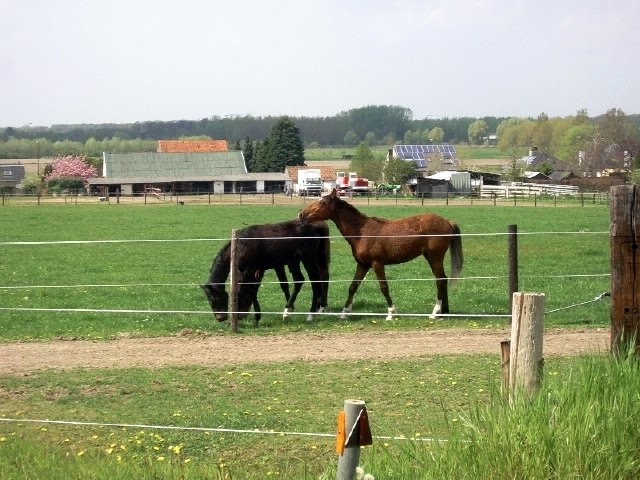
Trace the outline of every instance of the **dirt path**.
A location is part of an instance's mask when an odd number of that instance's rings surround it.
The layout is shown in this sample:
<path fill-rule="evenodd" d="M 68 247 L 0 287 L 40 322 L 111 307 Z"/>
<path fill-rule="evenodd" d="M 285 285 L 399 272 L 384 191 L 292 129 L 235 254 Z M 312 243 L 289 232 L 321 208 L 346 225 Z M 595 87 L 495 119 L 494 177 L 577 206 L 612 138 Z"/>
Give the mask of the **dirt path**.
<path fill-rule="evenodd" d="M 164 366 L 197 365 L 215 366 L 259 362 L 274 362 L 300 360 L 316 361 L 413 358 L 439 354 L 445 355 L 481 353 L 500 353 L 500 341 L 510 338 L 509 330 L 494 330 L 449 329 L 426 331 L 403 331 L 297 334 L 258 336 L 188 336 L 153 338 L 130 338 L 107 341 L 70 341 L 0 343 L 0 374 L 24 374 L 43 369 L 106 368 L 139 367 L 155 368 Z M 609 328 L 594 329 L 553 329 L 545 332 L 544 355 L 568 355 L 609 349 Z"/>

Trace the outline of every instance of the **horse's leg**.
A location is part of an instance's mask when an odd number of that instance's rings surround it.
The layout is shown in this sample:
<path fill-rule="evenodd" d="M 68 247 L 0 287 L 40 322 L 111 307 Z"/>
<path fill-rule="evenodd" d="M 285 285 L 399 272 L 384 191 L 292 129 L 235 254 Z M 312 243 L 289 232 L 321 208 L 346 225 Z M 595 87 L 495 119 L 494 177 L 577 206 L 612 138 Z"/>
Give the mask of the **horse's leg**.
<path fill-rule="evenodd" d="M 328 300 L 329 278 L 329 273 L 328 266 L 321 262 L 318 266 L 319 266 L 319 274 L 321 282 L 320 284 L 322 288 L 320 299 L 319 307 L 318 312 L 326 312 L 328 305 Z"/>
<path fill-rule="evenodd" d="M 348 297 L 343 308 L 340 318 L 344 320 L 347 318 L 347 314 L 352 311 L 352 304 L 354 296 L 357 291 L 360 284 L 368 271 L 370 267 L 358 263 L 354 278 L 349 288 Z"/>
<path fill-rule="evenodd" d="M 303 258 L 302 261 L 310 281 L 312 290 L 312 299 L 307 320 L 308 322 L 313 321 L 315 312 L 319 310 L 322 299 L 323 291 L 323 287 L 320 281 L 321 276 L 319 267 L 316 258 L 312 256 L 311 258 Z"/>
<path fill-rule="evenodd" d="M 285 309 L 283 315 L 283 319 L 289 318 L 288 317 L 289 310 L 288 307 L 291 297 L 289 287 L 288 280 L 284 266 L 273 267 L 278 279 L 280 287 L 285 297 Z"/>
<path fill-rule="evenodd" d="M 429 318 L 433 319 L 440 313 L 445 314 L 449 314 L 448 291 L 448 280 L 444 268 L 444 255 L 433 258 L 426 255 L 424 255 L 427 260 L 436 279 L 437 293 L 437 299 L 432 313 Z"/>
<path fill-rule="evenodd" d="M 388 283 L 386 277 L 385 269 L 384 264 L 380 263 L 374 263 L 373 268 L 379 283 L 379 287 L 387 303 L 388 310 L 388 314 L 385 320 L 393 320 L 393 315 L 396 310 L 390 295 Z"/>
<path fill-rule="evenodd" d="M 293 281 L 293 292 L 289 298 L 285 307 L 285 310 L 283 314 L 283 319 L 287 319 L 289 317 L 289 313 L 295 309 L 295 301 L 302 287 L 305 278 L 301 271 L 300 266 L 299 260 L 297 259 L 288 263 L 288 268 L 292 275 Z"/>
<path fill-rule="evenodd" d="M 259 322 L 261 318 L 261 309 L 258 301 L 257 294 L 257 289 L 256 289 L 253 301 L 254 317 L 254 326 L 257 327 Z"/>

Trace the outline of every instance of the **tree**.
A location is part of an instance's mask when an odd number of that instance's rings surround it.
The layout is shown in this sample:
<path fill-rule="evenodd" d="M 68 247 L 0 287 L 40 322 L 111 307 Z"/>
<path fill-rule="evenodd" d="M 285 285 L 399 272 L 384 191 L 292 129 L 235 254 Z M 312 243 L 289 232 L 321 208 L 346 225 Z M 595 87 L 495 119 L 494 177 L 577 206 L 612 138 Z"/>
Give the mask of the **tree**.
<path fill-rule="evenodd" d="M 544 153 L 549 153 L 552 140 L 553 130 L 548 117 L 543 111 L 538 117 L 533 128 L 533 145 L 537 146 L 540 151 Z"/>
<path fill-rule="evenodd" d="M 372 146 L 376 144 L 377 140 L 376 141 L 376 136 L 374 132 L 369 132 L 365 135 L 364 140 L 364 141 L 368 146 Z"/>
<path fill-rule="evenodd" d="M 562 136 L 559 143 L 558 156 L 566 165 L 568 170 L 572 170 L 577 173 L 583 170 L 581 163 L 584 159 L 584 155 L 590 149 L 590 144 L 596 133 L 596 129 L 594 126 L 580 123 L 573 126 L 566 131 Z"/>
<path fill-rule="evenodd" d="M 51 164 L 51 172 L 46 174 L 44 179 L 50 189 L 54 191 L 68 189 L 79 189 L 85 186 L 88 179 L 97 176 L 97 171 L 95 167 L 87 163 L 85 157 L 81 155 L 68 155 L 54 158 Z"/>
<path fill-rule="evenodd" d="M 304 146 L 300 136 L 299 129 L 290 117 L 284 116 L 279 119 L 274 125 L 268 138 L 263 141 L 260 148 L 256 152 L 256 156 L 253 165 L 254 171 L 259 172 L 283 172 L 286 166 L 304 165 Z"/>
<path fill-rule="evenodd" d="M 254 149 L 254 144 L 252 140 L 247 136 L 244 141 L 242 150 L 245 162 L 248 172 L 252 172 L 254 171 L 253 167 L 255 150 Z"/>
<path fill-rule="evenodd" d="M 484 136 L 486 136 L 488 130 L 488 126 L 484 120 L 477 120 L 469 125 L 468 132 L 468 137 L 470 142 L 477 145 L 481 144 Z"/>
<path fill-rule="evenodd" d="M 349 167 L 350 171 L 356 171 L 360 176 L 376 182 L 382 178 L 382 174 L 384 159 L 380 158 L 376 158 L 372 151 L 365 142 L 361 142 L 357 148 L 351 161 Z"/>
<path fill-rule="evenodd" d="M 344 136 L 343 140 L 345 145 L 350 146 L 356 145 L 358 141 L 358 137 L 354 130 L 349 130 Z"/>
<path fill-rule="evenodd" d="M 428 136 L 432 143 L 437 143 L 435 144 L 441 143 L 443 142 L 445 134 L 443 129 L 439 127 L 435 127 L 429 131 Z"/>
<path fill-rule="evenodd" d="M 402 185 L 406 183 L 411 179 L 417 177 L 417 166 L 415 162 L 406 160 L 400 158 L 392 157 L 386 163 L 384 170 L 384 179 L 387 184 Z"/>

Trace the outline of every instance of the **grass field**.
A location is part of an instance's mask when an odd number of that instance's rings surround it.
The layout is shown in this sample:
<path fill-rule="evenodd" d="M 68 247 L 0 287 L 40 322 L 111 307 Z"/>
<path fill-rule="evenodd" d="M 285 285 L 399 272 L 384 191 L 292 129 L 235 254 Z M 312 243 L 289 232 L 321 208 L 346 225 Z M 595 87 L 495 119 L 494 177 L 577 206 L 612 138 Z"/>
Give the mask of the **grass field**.
<path fill-rule="evenodd" d="M 213 256 L 230 236 L 232 228 L 293 218 L 298 206 L 225 205 L 155 206 L 82 205 L 78 206 L 3 207 L 0 211 L 1 224 L 9 226 L 1 231 L 3 261 L 0 265 L 0 304 L 0 338 L 13 339 L 72 337 L 77 338 L 108 338 L 124 331 L 134 335 L 170 335 L 186 328 L 208 331 L 226 330 L 227 325 L 213 322 L 199 284 L 205 282 Z M 465 260 L 462 279 L 449 289 L 452 314 L 463 316 L 434 321 L 426 319 L 435 299 L 435 286 L 432 275 L 423 259 L 387 267 L 392 296 L 400 314 L 417 314 L 387 325 L 379 317 L 387 308 L 371 272 L 355 298 L 354 312 L 372 312 L 371 316 L 359 316 L 344 324 L 332 316 L 323 316 L 310 326 L 300 316 L 285 324 L 279 314 L 266 314 L 257 331 L 247 322 L 247 331 L 265 332 L 293 330 L 413 328 L 435 326 L 503 325 L 504 319 L 474 315 L 506 315 L 508 302 L 507 226 L 517 223 L 519 234 L 519 290 L 546 293 L 546 309 L 550 311 L 583 302 L 609 289 L 608 209 L 600 206 L 556 208 L 449 206 L 429 208 L 458 222 L 462 229 Z M 348 245 L 331 223 L 332 253 L 329 310 L 340 312 L 355 266 Z M 563 310 L 548 316 L 548 325 L 605 325 L 608 321 L 608 302 L 602 302 L 579 308 Z M 263 312 L 281 312 L 284 303 L 273 272 L 268 272 L 260 296 Z M 365 213 L 392 219 L 426 210 L 420 206 L 360 206 Z M 187 311 L 195 313 L 144 313 L 58 312 L 54 309 L 109 309 L 153 311 Z M 297 301 L 297 311 L 303 313 L 311 301 L 308 285 Z M 51 311 L 9 310 L 6 309 L 47 309 Z M 37 244 L 8 242 L 44 242 Z"/>
<path fill-rule="evenodd" d="M 618 430 L 626 418 L 637 416 L 637 383 L 613 374 L 607 365 L 579 376 L 581 358 L 545 358 L 545 386 L 556 403 L 545 407 L 512 438 L 482 437 L 482 442 L 494 447 L 513 441 L 514 455 L 467 448 L 468 435 L 491 430 L 481 420 L 489 418 L 500 430 L 523 424 L 519 417 L 504 416 L 500 392 L 500 360 L 497 355 L 433 356 L 410 361 L 303 362 L 212 368 L 198 367 L 56 370 L 0 377 L 0 420 L 25 419 L 17 422 L 0 421 L 0 478 L 105 478 L 116 479 L 141 478 L 297 479 L 332 478 L 335 474 L 334 438 L 317 436 L 266 435 L 200 430 L 188 431 L 127 426 L 39 424 L 27 420 L 42 418 L 118 424 L 201 427 L 334 434 L 336 408 L 347 398 L 365 398 L 375 435 L 458 439 L 456 457 L 430 442 L 381 440 L 363 451 L 362 464 L 379 478 L 465 478 L 456 466 L 475 461 L 467 479 L 488 470 L 501 478 L 547 478 L 534 462 L 539 459 L 564 465 L 567 476 L 583 472 L 582 448 L 592 447 L 603 453 L 595 469 L 607 478 L 637 478 L 628 448 L 619 449 L 620 469 L 601 461 L 616 441 L 634 443 L 629 431 Z M 0 209 L 2 261 L 0 265 L 0 341 L 64 338 L 108 339 L 126 333 L 135 336 L 174 335 L 186 328 L 228 336 L 228 325 L 214 322 L 199 286 L 206 278 L 212 258 L 235 227 L 294 218 L 299 205 L 88 205 L 6 206 Z M 545 326 L 606 326 L 610 320 L 608 300 L 565 309 L 609 290 L 609 213 L 605 205 L 550 208 L 476 206 L 359 205 L 366 214 L 394 218 L 430 209 L 461 224 L 465 261 L 462 279 L 449 291 L 452 312 L 463 316 L 433 320 L 421 315 L 432 310 L 436 286 L 423 260 L 388 268 L 392 294 L 400 313 L 416 313 L 389 323 L 381 320 L 387 309 L 374 281 L 362 284 L 353 311 L 373 313 L 344 322 L 331 315 L 309 324 L 301 316 L 285 322 L 281 318 L 282 296 L 271 271 L 260 293 L 263 310 L 269 312 L 256 329 L 249 321 L 242 323 L 240 335 L 263 335 L 275 332 L 308 331 L 314 332 L 465 327 L 484 329 L 505 325 L 504 317 L 476 317 L 471 314 L 505 314 L 507 307 L 507 225 L 518 224 L 520 290 L 546 293 L 546 310 L 563 309 L 545 316 Z M 330 311 L 339 313 L 355 266 L 347 244 L 332 224 Z M 55 309 L 188 310 L 196 313 L 123 313 L 54 311 Z M 600 416 L 579 416 L 576 412 L 593 411 L 591 401 L 616 413 L 605 423 Z M 594 381 L 607 377 L 629 387 L 622 391 L 623 403 L 613 393 L 618 385 L 602 389 Z M 529 456 L 537 437 L 555 449 Z M 308 306 L 310 289 L 305 285 L 297 304 L 299 313 Z M 562 443 L 553 432 L 561 426 L 573 444 Z M 548 411 L 556 418 L 573 419 L 551 428 Z M 640 378 L 634 365 L 625 369 L 629 379 Z M 534 476 L 516 476 L 519 467 Z M 578 407 L 565 415 L 570 404 Z M 52 311 L 17 310 L 39 308 Z"/>

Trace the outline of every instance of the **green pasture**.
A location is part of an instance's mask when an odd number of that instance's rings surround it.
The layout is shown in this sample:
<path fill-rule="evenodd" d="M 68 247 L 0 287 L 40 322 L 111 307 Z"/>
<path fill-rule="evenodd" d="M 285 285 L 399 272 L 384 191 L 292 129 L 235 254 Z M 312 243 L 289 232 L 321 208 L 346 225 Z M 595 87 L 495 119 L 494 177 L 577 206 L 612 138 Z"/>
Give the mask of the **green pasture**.
<path fill-rule="evenodd" d="M 363 449 L 361 464 L 377 478 L 638 478 L 637 437 L 628 419 L 638 417 L 638 362 L 618 362 L 608 356 L 545 358 L 543 391 L 537 402 L 505 406 L 500 389 L 500 359 L 497 355 L 433 356 L 403 361 L 304 362 L 208 367 L 50 370 L 0 377 L 0 479 L 110 478 L 335 479 L 334 439 L 336 414 L 346 398 L 366 399 L 375 445 Z M 107 339 L 124 334 L 139 336 L 173 335 L 187 331 L 231 336 L 228 325 L 215 322 L 198 285 L 206 280 L 212 258 L 236 227 L 294 218 L 299 207 L 262 205 L 186 205 L 142 206 L 104 205 L 6 206 L 0 209 L 0 338 L 5 341 L 65 338 Z M 271 272 L 259 292 L 263 310 L 268 312 L 256 329 L 249 320 L 242 323 L 239 335 L 280 333 L 461 327 L 484 329 L 505 326 L 507 318 L 471 316 L 507 313 L 507 226 L 516 223 L 519 233 L 520 290 L 546 293 L 547 313 L 546 326 L 606 326 L 609 321 L 609 299 L 569 308 L 609 290 L 609 211 L 604 205 L 552 208 L 477 206 L 363 205 L 358 208 L 370 215 L 397 218 L 429 209 L 459 222 L 464 236 L 464 278 L 450 289 L 451 312 L 462 316 L 433 320 L 417 315 L 384 322 L 385 304 L 375 282 L 365 282 L 357 295 L 354 312 L 378 312 L 341 321 L 333 314 L 307 324 L 301 315 L 284 322 L 280 315 L 284 300 Z M 400 313 L 430 313 L 435 296 L 435 285 L 423 259 L 388 268 L 392 294 Z M 332 224 L 330 311 L 340 312 L 355 265 L 347 244 Z M 66 312 L 54 309 L 190 311 L 195 313 Z M 297 303 L 298 312 L 306 311 L 311 291 L 306 285 Z M 94 425 L 37 423 L 38 418 L 98 423 Z M 228 430 L 276 431 L 284 434 L 244 433 Z M 444 444 L 425 442 L 424 438 L 450 440 Z M 168 426 L 197 427 L 193 430 L 171 430 Z M 407 441 L 378 437 L 407 437 Z M 301 437 L 286 432 L 310 433 Z"/>
<path fill-rule="evenodd" d="M 299 207 L 274 205 L 198 205 L 132 206 L 130 205 L 6 206 L 0 209 L 0 236 L 2 259 L 0 266 L 0 339 L 108 338 L 125 333 L 136 336 L 172 335 L 184 330 L 218 333 L 228 332 L 228 324 L 215 322 L 199 285 L 206 281 L 213 256 L 230 237 L 233 228 L 294 218 Z M 591 300 L 609 289 L 609 212 L 606 206 L 547 208 L 478 206 L 473 205 L 426 206 L 362 205 L 358 207 L 369 215 L 396 218 L 430 210 L 457 221 L 462 228 L 465 261 L 462 278 L 450 288 L 451 317 L 431 320 L 425 315 L 431 312 L 435 299 L 435 283 L 424 259 L 387 267 L 392 296 L 400 316 L 393 322 L 385 322 L 386 305 L 371 271 L 355 297 L 354 312 L 358 313 L 345 322 L 338 319 L 355 266 L 349 247 L 331 222 L 331 284 L 329 294 L 329 315 L 317 317 L 313 323 L 304 322 L 306 315 L 298 315 L 285 322 L 280 316 L 284 302 L 273 271 L 267 274 L 259 296 L 264 316 L 257 329 L 249 318 L 240 325 L 243 334 L 297 331 L 434 328 L 455 326 L 489 328 L 505 325 L 508 305 L 508 273 L 507 228 L 514 223 L 518 228 L 519 290 L 546 294 L 546 312 L 545 325 L 606 325 L 609 320 L 609 299 L 571 308 L 566 307 Z M 309 308 L 311 288 L 306 284 L 297 302 L 297 312 L 303 314 Z"/>
<path fill-rule="evenodd" d="M 634 479 L 640 474 L 637 458 L 638 431 L 632 419 L 640 415 L 640 365 L 634 356 L 617 359 L 605 355 L 546 358 L 542 391 L 532 400 L 521 399 L 510 406 L 504 400 L 499 387 L 500 360 L 497 355 L 444 357 L 434 356 L 411 361 L 295 362 L 218 368 L 102 369 L 39 372 L 21 376 L 0 376 L 0 479 L 134 478 L 217 479 L 335 479 L 337 457 L 335 450 L 336 413 L 346 398 L 365 398 L 375 443 L 361 451 L 361 465 L 378 478 L 418 479 L 471 478 L 547 479 L 551 478 Z M 97 423 L 93 425 L 29 422 L 42 419 Z"/>

